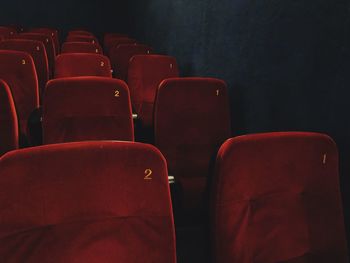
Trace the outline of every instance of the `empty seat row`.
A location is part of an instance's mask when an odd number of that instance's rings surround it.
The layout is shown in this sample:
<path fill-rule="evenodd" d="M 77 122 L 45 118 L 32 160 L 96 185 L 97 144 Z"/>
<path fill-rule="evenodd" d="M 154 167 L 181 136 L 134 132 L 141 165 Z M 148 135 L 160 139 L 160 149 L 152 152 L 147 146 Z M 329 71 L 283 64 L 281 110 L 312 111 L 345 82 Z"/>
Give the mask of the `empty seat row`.
<path fill-rule="evenodd" d="M 104 48 L 105 54 L 109 55 L 111 49 L 121 44 L 133 44 L 137 43 L 137 41 L 128 37 L 122 36 L 123 37 L 111 35 L 113 36 L 107 37 L 105 37 Z"/>
<path fill-rule="evenodd" d="M 40 90 L 43 91 L 47 82 L 49 79 L 49 71 L 47 54 L 45 48 L 44 44 L 40 41 L 35 40 L 17 39 L 9 39 L 0 42 L 0 50 L 14 50 L 26 52 L 30 54 L 33 59 L 38 79 L 39 85 Z M 6 63 L 10 63 L 10 61 L 6 61 Z"/>
<path fill-rule="evenodd" d="M 44 44 L 48 60 L 50 76 L 52 76 L 54 71 L 55 60 L 56 56 L 55 46 L 53 40 L 51 36 L 47 34 L 37 33 L 24 33 L 16 35 L 16 39 L 26 39 L 40 41 Z"/>
<path fill-rule="evenodd" d="M 132 104 L 139 115 L 142 125 L 155 130 L 155 144 L 165 156 L 170 174 L 180 186 L 182 206 L 191 210 L 195 207 L 209 205 L 204 202 L 210 193 L 213 258 L 215 262 L 347 262 L 346 244 L 337 169 L 338 156 L 334 142 L 327 136 L 309 133 L 279 133 L 244 136 L 231 139 L 222 144 L 230 135 L 230 121 L 227 88 L 223 81 L 209 78 L 179 78 L 175 58 L 160 55 L 138 56 L 126 54 L 131 59 L 127 72 Z M 0 205 L 7 210 L 0 217 L 0 256 L 6 261 L 21 261 L 24 257 L 27 262 L 45 261 L 49 254 L 52 260 L 68 262 L 76 260 L 96 262 L 121 260 L 125 262 L 145 262 L 140 255 L 148 253 L 149 248 L 163 249 L 150 254 L 150 260 L 156 262 L 175 262 L 174 232 L 166 168 L 160 171 L 147 161 L 156 159 L 166 167 L 164 158 L 155 148 L 137 143 L 97 142 L 77 143 L 47 146 L 12 152 L 0 159 L 0 185 L 8 188 Z M 117 134 L 124 134 L 122 140 L 134 140 L 129 89 L 123 81 L 105 77 L 65 77 L 75 75 L 92 75 L 99 67 L 86 70 L 82 54 L 70 54 L 76 67 L 62 66 L 64 72 L 48 83 L 45 92 L 43 113 L 44 143 L 102 139 L 114 140 Z M 0 95 L 6 102 L 4 119 L 10 123 L 3 132 L 12 132 L 13 144 L 7 147 L 16 148 L 16 101 L 11 100 L 11 92 L 6 82 L 0 82 L 3 91 Z M 163 177 L 155 183 L 162 186 L 162 192 L 153 186 L 144 192 L 144 185 L 129 175 L 130 169 L 142 177 L 143 182 L 154 182 L 155 174 Z M 50 178 L 31 178 L 30 165 L 38 167 L 39 174 L 44 174 L 48 167 L 56 170 Z M 119 36 L 113 36 L 108 51 L 109 56 L 120 47 Z M 156 202 L 160 197 L 163 202 L 147 208 L 148 201 Z M 140 194 L 152 194 L 153 199 L 140 199 Z M 16 197 L 15 190 L 27 188 Z M 83 173 L 75 173 L 85 164 Z M 27 59 L 22 59 L 22 65 L 27 65 Z M 102 165 L 93 166 L 102 159 Z M 129 159 L 138 160 L 137 165 Z M 111 165 L 116 160 L 116 169 Z M 120 230 L 121 223 L 126 231 Z M 129 255 L 132 247 L 134 255 Z M 75 32 L 76 36 L 85 35 Z M 1 173 L 7 178 L 2 180 Z"/>
<path fill-rule="evenodd" d="M 98 41 L 97 38 L 93 36 L 83 35 L 68 35 L 66 39 L 66 42 L 85 42 L 94 44 L 99 42 Z"/>
<path fill-rule="evenodd" d="M 7 39 L 12 37 L 12 36 L 16 34 L 16 30 L 14 28 L 10 27 L 0 26 L 0 35 L 3 39 Z"/>
<path fill-rule="evenodd" d="M 109 59 L 107 57 L 100 54 L 82 53 L 68 53 L 57 56 L 55 64 L 55 72 L 54 77 L 57 78 L 65 77 L 84 76 L 91 76 L 112 77 L 112 71 Z"/>
<path fill-rule="evenodd" d="M 63 42 L 61 53 L 92 53 L 101 54 L 103 53 L 102 49 L 99 44 L 95 43 L 81 42 L 65 42 L 64 44 Z"/>
<path fill-rule="evenodd" d="M 2 191 L 0 198 L 0 256 L 4 262 L 61 262 L 176 262 L 175 235 L 166 161 L 160 152 L 154 147 L 146 144 L 126 142 L 82 142 L 35 147 L 11 152 L 0 158 L 0 187 Z M 222 146 L 217 156 L 213 178 L 210 215 L 213 262 L 316 262 L 323 263 L 334 262 L 345 263 L 348 259 L 339 185 L 337 148 L 333 141 L 327 136 L 321 134 L 292 132 L 288 133 L 272 133 L 242 136 L 227 140 Z"/>

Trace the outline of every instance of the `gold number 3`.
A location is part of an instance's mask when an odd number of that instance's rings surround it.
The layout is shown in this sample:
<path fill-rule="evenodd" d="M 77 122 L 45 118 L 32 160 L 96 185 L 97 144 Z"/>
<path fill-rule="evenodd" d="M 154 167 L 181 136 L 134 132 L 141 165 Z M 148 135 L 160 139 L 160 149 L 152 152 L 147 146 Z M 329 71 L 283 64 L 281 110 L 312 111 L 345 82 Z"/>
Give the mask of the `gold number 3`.
<path fill-rule="evenodd" d="M 117 90 L 115 92 L 115 97 L 120 97 L 120 92 L 121 91 Z"/>
<path fill-rule="evenodd" d="M 152 173 L 153 173 L 151 169 L 147 169 L 146 168 L 145 173 L 146 177 L 145 175 L 144 180 L 152 180 L 152 176 L 151 178 Z"/>

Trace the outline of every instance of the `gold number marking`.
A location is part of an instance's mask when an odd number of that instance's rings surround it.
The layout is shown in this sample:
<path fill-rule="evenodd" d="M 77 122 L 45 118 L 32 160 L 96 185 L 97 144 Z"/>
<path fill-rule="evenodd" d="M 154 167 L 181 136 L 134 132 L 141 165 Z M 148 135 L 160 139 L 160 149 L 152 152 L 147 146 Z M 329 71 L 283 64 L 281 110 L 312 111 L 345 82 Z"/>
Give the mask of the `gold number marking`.
<path fill-rule="evenodd" d="M 151 178 L 152 173 L 153 173 L 151 169 L 147 169 L 146 168 L 145 173 L 146 177 L 145 175 L 144 180 L 152 180 L 152 176 Z"/>
<path fill-rule="evenodd" d="M 97 49 L 95 49 L 95 52 L 98 53 L 100 51 Z"/>
<path fill-rule="evenodd" d="M 120 92 L 121 91 L 117 90 L 115 92 L 115 97 L 120 97 Z"/>
<path fill-rule="evenodd" d="M 49 43 L 49 39 L 47 37 L 46 42 L 47 43 Z"/>
<path fill-rule="evenodd" d="M 327 161 L 327 154 L 324 154 L 323 157 L 323 164 L 325 165 Z"/>
<path fill-rule="evenodd" d="M 100 65 L 102 66 L 100 67 L 104 67 L 105 64 L 102 60 Z"/>
<path fill-rule="evenodd" d="M 38 46 L 36 47 L 37 51 L 40 51 L 40 47 Z"/>
<path fill-rule="evenodd" d="M 26 64 L 26 60 L 24 59 L 22 59 L 22 65 L 25 65 Z"/>
<path fill-rule="evenodd" d="M 219 96 L 220 91 L 218 90 L 216 90 L 216 96 Z"/>

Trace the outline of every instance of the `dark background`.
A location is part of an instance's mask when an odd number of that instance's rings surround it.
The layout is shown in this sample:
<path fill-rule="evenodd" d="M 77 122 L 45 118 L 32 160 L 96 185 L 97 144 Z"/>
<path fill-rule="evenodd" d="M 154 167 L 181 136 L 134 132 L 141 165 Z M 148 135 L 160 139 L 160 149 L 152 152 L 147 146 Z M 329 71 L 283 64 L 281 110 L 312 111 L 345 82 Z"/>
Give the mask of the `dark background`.
<path fill-rule="evenodd" d="M 31 1 L 9 0 L 1 2 L 0 23 L 5 25 L 13 23 L 28 26 L 41 26 L 45 25 L 59 28 L 64 32 L 73 27 L 83 27 L 100 35 L 106 31 L 114 31 L 125 32 L 143 42 L 152 45 L 158 52 L 175 56 L 178 60 L 182 75 L 209 76 L 221 78 L 228 83 L 231 95 L 232 121 L 235 135 L 258 132 L 291 130 L 314 131 L 327 133 L 333 137 L 338 145 L 340 153 L 341 182 L 346 218 L 346 222 L 350 222 L 350 116 L 350 19 L 349 0 L 219 0 L 152 0 L 116 1 L 107 0 L 93 1 L 80 0 L 74 1 L 64 0 L 51 2 L 43 0 Z"/>

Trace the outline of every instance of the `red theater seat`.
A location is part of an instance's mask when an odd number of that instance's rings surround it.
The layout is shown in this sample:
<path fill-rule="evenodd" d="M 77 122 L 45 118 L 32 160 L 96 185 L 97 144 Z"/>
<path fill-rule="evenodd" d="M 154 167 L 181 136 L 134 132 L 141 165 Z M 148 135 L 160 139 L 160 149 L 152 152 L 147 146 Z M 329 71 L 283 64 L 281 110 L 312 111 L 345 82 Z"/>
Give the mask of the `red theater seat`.
<path fill-rule="evenodd" d="M 143 126 L 148 127 L 152 127 L 153 117 L 153 107 L 156 93 L 160 83 L 165 79 L 174 77 L 178 77 L 179 73 L 176 59 L 172 57 L 159 55 L 136 55 L 130 60 L 128 76 L 128 82 L 133 106 Z"/>
<path fill-rule="evenodd" d="M 329 137 L 319 134 L 290 132 L 292 133 L 275 133 L 243 136 L 228 140 L 221 148 L 217 158 L 216 171 L 213 183 L 213 201 L 212 206 L 214 258 L 214 262 L 316 262 L 321 263 L 338 262 L 347 262 L 347 252 L 338 174 L 338 157 L 336 145 Z"/>
<path fill-rule="evenodd" d="M 155 104 L 154 119 L 155 143 L 164 155 L 168 163 L 169 171 L 181 188 L 181 202 L 184 209 L 194 211 L 204 207 L 205 203 L 204 200 L 206 196 L 207 182 L 212 176 L 212 169 L 217 152 L 222 143 L 231 136 L 230 125 L 230 112 L 227 88 L 225 82 L 221 80 L 208 78 L 175 78 L 164 80 L 159 87 Z"/>
<path fill-rule="evenodd" d="M 2 36 L 2 38 L 7 39 L 12 37 L 18 33 L 11 27 L 0 26 L 0 36 Z"/>
<path fill-rule="evenodd" d="M 14 102 L 12 96 L 11 91 L 7 84 L 2 80 L 0 78 L 0 106 L 1 104 L 0 111 L 0 156 L 7 152 L 13 150 L 17 149 L 19 145 L 18 122 L 17 115 Z"/>
<path fill-rule="evenodd" d="M 105 54 L 110 54 L 110 50 L 114 47 L 116 47 L 122 44 L 135 44 L 136 42 L 136 40 L 128 38 L 129 37 L 112 37 L 114 38 L 109 38 L 107 42 L 104 43 L 104 48 Z"/>
<path fill-rule="evenodd" d="M 102 54 L 102 49 L 99 44 L 94 43 L 96 44 L 85 42 L 65 42 L 62 46 L 62 53 L 89 53 Z"/>
<path fill-rule="evenodd" d="M 68 32 L 68 35 L 73 36 L 71 35 L 76 35 L 80 36 L 78 35 L 87 36 L 92 36 L 93 38 L 94 34 L 88 31 L 82 30 L 72 30 Z"/>
<path fill-rule="evenodd" d="M 47 86 L 43 108 L 43 139 L 45 144 L 89 140 L 115 140 L 134 141 L 134 136 L 131 106 L 129 93 L 127 85 L 123 81 L 111 78 L 91 77 L 76 77 L 74 78 L 63 78 L 50 81 Z"/>
<path fill-rule="evenodd" d="M 149 54 L 152 52 L 152 48 L 148 46 L 144 45 L 136 44 L 123 44 L 116 46 L 112 47 L 110 51 L 109 56 L 111 62 L 112 68 L 114 72 L 116 77 L 125 81 L 127 81 L 128 75 L 129 62 L 131 58 L 135 55 L 138 55 Z"/>
<path fill-rule="evenodd" d="M 174 227 L 167 174 L 166 163 L 159 151 L 152 146 L 138 143 L 118 142 L 83 142 L 36 147 L 10 152 L 0 159 L 0 257 L 2 262 L 35 263 L 41 262 L 60 263 L 113 263 L 117 262 L 130 263 L 158 262 L 175 263 L 176 259 Z"/>
<path fill-rule="evenodd" d="M 54 43 L 55 53 L 58 54 L 59 54 L 60 50 L 59 51 L 60 44 L 59 39 L 58 30 L 50 28 L 37 28 L 33 29 L 29 32 L 36 33 L 43 33 L 52 37 Z"/>
<path fill-rule="evenodd" d="M 79 35 L 68 35 L 66 39 L 66 42 L 85 42 L 89 43 L 98 44 L 98 42 L 97 38 L 93 36 Z"/>
<path fill-rule="evenodd" d="M 128 36 L 123 34 L 117 33 L 107 33 L 104 35 L 103 42 L 105 48 L 107 43 L 108 46 L 108 43 L 112 40 L 110 39 L 117 38 L 128 38 Z"/>
<path fill-rule="evenodd" d="M 0 50 L 12 50 L 23 51 L 28 53 L 32 56 L 35 66 L 39 84 L 40 90 L 43 91 L 47 82 L 49 78 L 49 72 L 47 55 L 46 53 L 44 44 L 40 41 L 20 39 L 10 39 L 0 42 Z"/>
<path fill-rule="evenodd" d="M 104 56 L 99 54 L 79 53 L 67 53 L 59 55 L 56 59 L 55 72 L 55 78 L 69 77 L 84 76 L 91 76 L 112 77 L 111 66 L 108 58 Z"/>
<path fill-rule="evenodd" d="M 37 76 L 33 59 L 28 53 L 24 52 L 8 50 L 0 50 L 0 79 L 4 80 L 8 85 L 10 87 L 15 104 L 19 122 L 20 131 L 25 135 L 27 134 L 27 121 L 30 115 L 35 109 L 39 107 L 39 97 Z"/>
<path fill-rule="evenodd" d="M 43 33 L 23 33 L 16 35 L 16 39 L 25 39 L 36 40 L 40 41 L 44 44 L 47 55 L 49 66 L 50 77 L 51 76 L 52 76 L 54 70 L 55 60 L 56 54 L 53 40 L 51 36 Z"/>

